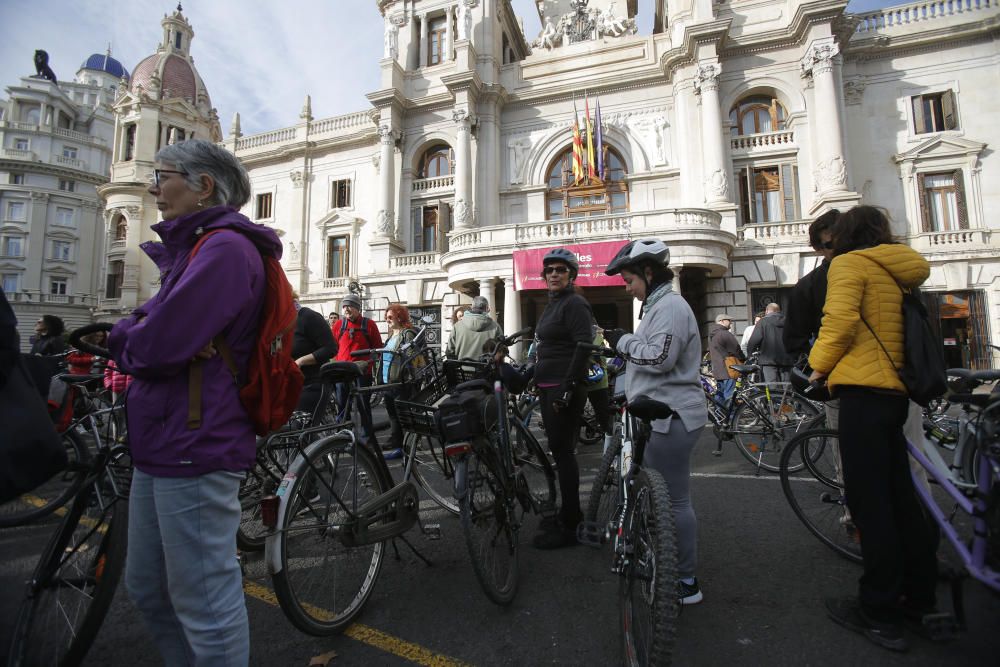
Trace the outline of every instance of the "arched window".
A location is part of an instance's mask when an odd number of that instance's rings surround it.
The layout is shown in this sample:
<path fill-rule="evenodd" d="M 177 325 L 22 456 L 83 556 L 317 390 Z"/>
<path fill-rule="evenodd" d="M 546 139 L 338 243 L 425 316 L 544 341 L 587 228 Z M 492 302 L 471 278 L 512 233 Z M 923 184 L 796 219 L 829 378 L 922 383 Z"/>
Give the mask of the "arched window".
<path fill-rule="evenodd" d="M 419 178 L 434 178 L 453 174 L 453 151 L 446 145 L 437 145 L 427 150 L 421 159 L 419 170 Z"/>
<path fill-rule="evenodd" d="M 605 170 L 603 179 L 599 177 L 592 179 L 585 177 L 577 182 L 573 175 L 572 166 L 572 147 L 568 148 L 554 160 L 548 172 L 547 219 L 553 220 L 567 218 L 596 216 L 629 211 L 629 205 L 625 163 L 615 150 L 605 145 L 603 151 L 603 159 Z"/>
<path fill-rule="evenodd" d="M 786 114 L 784 108 L 773 96 L 765 95 L 754 95 L 742 99 L 733 106 L 730 112 L 730 120 L 732 124 L 732 132 L 733 136 L 775 132 L 784 130 Z"/>

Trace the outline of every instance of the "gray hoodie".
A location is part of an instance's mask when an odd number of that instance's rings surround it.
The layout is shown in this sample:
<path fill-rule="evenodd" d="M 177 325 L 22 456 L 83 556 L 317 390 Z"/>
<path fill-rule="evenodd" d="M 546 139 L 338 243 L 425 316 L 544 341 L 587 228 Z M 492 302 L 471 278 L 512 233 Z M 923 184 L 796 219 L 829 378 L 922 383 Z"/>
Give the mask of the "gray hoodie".
<path fill-rule="evenodd" d="M 673 291 L 670 282 L 657 287 L 645 302 L 643 318 L 634 334 L 626 334 L 618 341 L 617 350 L 628 362 L 625 379 L 626 394 L 629 401 L 641 395 L 664 402 L 676 412 L 688 432 L 704 426 L 706 422 L 705 398 L 700 385 L 699 374 L 701 355 L 701 343 L 699 330 L 694 314 L 685 299 Z M 669 420 L 653 421 L 653 430 L 665 434 L 669 427 Z"/>
<path fill-rule="evenodd" d="M 446 356 L 450 359 L 471 359 L 478 360 L 483 353 L 483 344 L 490 340 L 500 340 L 504 335 L 499 325 L 486 314 L 467 312 L 455 326 L 447 345 Z"/>

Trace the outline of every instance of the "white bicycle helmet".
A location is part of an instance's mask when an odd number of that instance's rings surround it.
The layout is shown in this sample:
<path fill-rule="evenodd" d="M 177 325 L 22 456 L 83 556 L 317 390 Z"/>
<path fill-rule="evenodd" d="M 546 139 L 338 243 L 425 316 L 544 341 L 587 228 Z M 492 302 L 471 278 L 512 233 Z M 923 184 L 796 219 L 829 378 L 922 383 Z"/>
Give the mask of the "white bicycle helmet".
<path fill-rule="evenodd" d="M 645 238 L 632 241 L 623 246 L 609 264 L 605 272 L 609 276 L 618 274 L 622 270 L 645 260 L 650 261 L 664 265 L 668 264 L 670 256 L 668 247 L 659 239 L 651 238 Z"/>

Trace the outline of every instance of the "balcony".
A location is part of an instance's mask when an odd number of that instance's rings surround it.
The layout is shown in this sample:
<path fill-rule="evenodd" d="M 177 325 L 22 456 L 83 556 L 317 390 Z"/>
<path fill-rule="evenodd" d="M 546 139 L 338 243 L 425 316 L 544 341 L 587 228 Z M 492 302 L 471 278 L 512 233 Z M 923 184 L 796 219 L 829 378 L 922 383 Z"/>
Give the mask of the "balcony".
<path fill-rule="evenodd" d="M 339 277 L 337 278 L 328 278 L 323 280 L 323 290 L 347 290 L 347 287 L 352 278 L 348 277 Z"/>
<path fill-rule="evenodd" d="M 995 244 L 991 230 L 985 229 L 970 229 L 966 230 L 929 232 L 914 235 L 909 238 L 910 245 L 915 249 L 927 254 L 934 253 L 942 253 L 980 251 L 993 255 L 996 251 L 990 251 L 985 249 Z"/>
<path fill-rule="evenodd" d="M 10 148 L 0 149 L 0 157 L 17 160 L 29 161 L 33 162 L 37 160 L 35 153 L 29 150 L 22 150 Z"/>
<path fill-rule="evenodd" d="M 414 180 L 412 184 L 412 192 L 416 194 L 429 194 L 436 191 L 453 190 L 454 186 L 454 174 L 445 176 L 421 179 Z"/>
<path fill-rule="evenodd" d="M 123 239 L 119 240 L 115 240 L 110 243 L 109 248 L 110 251 L 124 251 L 127 245 L 127 241 Z"/>
<path fill-rule="evenodd" d="M 107 141 L 102 137 L 64 128 L 57 127 L 51 128 L 47 126 L 40 126 L 36 124 L 14 121 L 0 121 L 0 130 L 6 129 L 23 132 L 28 132 L 40 134 L 47 134 L 83 143 L 96 144 L 103 147 L 107 147 Z"/>
<path fill-rule="evenodd" d="M 54 163 L 63 166 L 82 171 L 86 171 L 86 163 L 82 160 L 61 155 L 56 155 L 54 158 Z"/>
<path fill-rule="evenodd" d="M 775 132 L 744 135 L 731 137 L 731 151 L 734 157 L 754 156 L 769 153 L 793 151 L 797 149 L 792 131 L 781 131 Z"/>
<path fill-rule="evenodd" d="M 857 38 L 868 38 L 880 35 L 892 35 L 921 29 L 913 24 L 932 22 L 950 24 L 961 22 L 985 21 L 990 15 L 997 13 L 997 3 L 990 0 L 929 0 L 889 7 L 860 15 L 856 30 Z M 930 29 L 935 26 L 926 26 Z"/>
<path fill-rule="evenodd" d="M 422 253 L 414 253 L 394 255 L 389 258 L 389 271 L 399 273 L 425 273 L 435 271 L 439 271 L 441 266 L 441 254 L 437 252 L 426 252 Z"/>
<path fill-rule="evenodd" d="M 800 221 L 755 223 L 740 227 L 737 232 L 738 241 L 740 246 L 749 245 L 774 245 L 785 244 L 808 245 L 808 228 L 812 221 L 806 220 L 798 220 Z"/>

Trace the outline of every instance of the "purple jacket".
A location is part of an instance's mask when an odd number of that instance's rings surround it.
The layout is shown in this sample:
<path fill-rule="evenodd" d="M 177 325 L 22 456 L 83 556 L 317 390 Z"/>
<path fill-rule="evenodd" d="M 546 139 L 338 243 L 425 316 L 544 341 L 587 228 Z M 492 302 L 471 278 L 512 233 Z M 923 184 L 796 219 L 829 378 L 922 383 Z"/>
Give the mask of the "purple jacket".
<path fill-rule="evenodd" d="M 252 467 L 255 456 L 255 436 L 250 418 L 240 402 L 237 387 L 220 354 L 204 362 L 202 397 L 202 423 L 199 429 L 188 429 L 188 367 L 195 354 L 221 333 L 232 348 L 238 366 L 244 374 L 256 338 L 266 284 L 261 253 L 280 258 L 282 246 L 273 229 L 253 223 L 230 207 L 217 206 L 153 226 L 163 243 L 146 242 L 141 247 L 161 270 L 161 289 L 152 299 L 114 326 L 107 345 L 120 369 L 135 378 L 127 392 L 128 432 L 133 462 L 138 469 L 157 477 L 190 477 L 221 470 L 242 471 Z M 215 234 L 204 243 L 188 267 L 188 256 L 201 232 L 228 227 L 240 232 Z"/>

